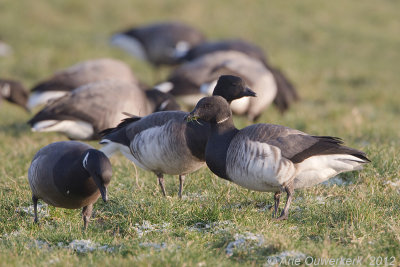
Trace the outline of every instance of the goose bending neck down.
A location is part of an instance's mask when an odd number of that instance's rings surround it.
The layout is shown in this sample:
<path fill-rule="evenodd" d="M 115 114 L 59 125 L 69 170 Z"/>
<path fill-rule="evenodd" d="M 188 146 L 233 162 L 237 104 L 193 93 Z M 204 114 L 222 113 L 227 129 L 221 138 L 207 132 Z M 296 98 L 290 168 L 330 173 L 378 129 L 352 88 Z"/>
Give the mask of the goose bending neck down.
<path fill-rule="evenodd" d="M 274 216 L 276 216 L 278 211 L 281 192 L 286 191 L 288 198 L 279 220 L 287 219 L 289 209 L 295 189 L 312 186 L 322 182 L 342 172 L 357 170 L 361 169 L 364 164 L 370 162 L 364 152 L 341 145 L 344 143 L 339 138 L 327 136 L 312 136 L 297 130 L 278 125 L 268 124 L 255 124 L 239 130 L 234 126 L 231 110 L 226 100 L 218 96 L 210 96 L 200 100 L 193 111 L 187 116 L 186 121 L 201 120 L 209 123 L 211 131 L 205 151 L 206 162 L 211 171 L 220 177 L 252 190 L 268 192 L 275 192 L 274 199 L 275 203 Z"/>
<path fill-rule="evenodd" d="M 63 141 L 50 144 L 40 149 L 36 154 L 33 159 L 28 172 L 28 178 L 32 193 L 32 199 L 34 206 L 34 221 L 38 223 L 37 208 L 38 199 L 41 199 L 52 206 L 73 209 L 82 208 L 82 216 L 84 223 L 84 228 L 86 229 L 93 209 L 93 205 L 101 195 L 104 202 L 108 201 L 107 192 L 107 187 L 111 180 L 112 172 L 111 163 L 105 154 L 86 144 L 74 141 Z"/>

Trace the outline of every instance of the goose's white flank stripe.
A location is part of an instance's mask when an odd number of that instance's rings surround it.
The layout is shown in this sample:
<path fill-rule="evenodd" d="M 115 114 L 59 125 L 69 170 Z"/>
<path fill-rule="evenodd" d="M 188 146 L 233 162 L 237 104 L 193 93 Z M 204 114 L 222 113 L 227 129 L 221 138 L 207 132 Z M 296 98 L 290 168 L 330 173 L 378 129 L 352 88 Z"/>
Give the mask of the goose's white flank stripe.
<path fill-rule="evenodd" d="M 154 85 L 154 89 L 155 89 L 164 93 L 167 93 L 173 89 L 173 83 L 169 82 L 164 82 L 159 84 L 155 86 Z"/>
<path fill-rule="evenodd" d="M 179 41 L 176 45 L 175 49 L 172 56 L 178 59 L 185 56 L 189 50 L 190 48 L 190 44 L 186 41 Z"/>
<path fill-rule="evenodd" d="M 40 105 L 45 104 L 50 100 L 54 99 L 59 98 L 67 94 L 69 92 L 63 91 L 48 91 L 44 92 L 33 92 L 30 96 L 28 100 L 27 106 L 29 109 L 33 109 L 35 107 Z"/>
<path fill-rule="evenodd" d="M 143 61 L 147 60 L 146 52 L 145 51 L 141 43 L 135 39 L 131 37 L 129 37 L 123 34 L 117 34 L 113 36 L 111 40 L 111 44 L 112 44 L 119 47 L 123 49 L 127 52 L 138 58 Z"/>
<path fill-rule="evenodd" d="M 73 139 L 79 139 L 83 140 L 88 139 L 93 135 L 94 131 L 93 126 L 89 123 L 83 121 L 63 120 L 65 121 L 51 120 L 45 120 L 34 124 L 32 127 L 32 131 L 37 132 L 49 132 L 53 131 L 58 132 L 63 132 L 69 137 Z"/>

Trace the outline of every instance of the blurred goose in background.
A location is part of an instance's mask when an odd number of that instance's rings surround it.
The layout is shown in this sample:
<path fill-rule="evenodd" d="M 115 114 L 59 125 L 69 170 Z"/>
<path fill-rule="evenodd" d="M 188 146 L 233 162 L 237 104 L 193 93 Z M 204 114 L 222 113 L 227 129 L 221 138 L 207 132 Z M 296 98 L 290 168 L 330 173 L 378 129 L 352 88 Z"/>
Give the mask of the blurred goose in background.
<path fill-rule="evenodd" d="M 186 54 L 181 57 L 181 62 L 192 61 L 200 57 L 202 57 L 208 54 L 221 51 L 235 51 L 243 53 L 250 57 L 260 61 L 272 74 L 275 80 L 277 91 L 276 95 L 274 99 L 274 103 L 281 113 L 285 112 L 293 102 L 299 101 L 299 97 L 296 89 L 287 77 L 280 70 L 275 67 L 273 67 L 269 64 L 265 55 L 262 49 L 256 45 L 240 39 L 230 39 L 232 40 L 210 41 L 204 42 L 197 45 L 190 49 Z M 233 108 L 234 112 L 236 113 L 234 106 Z"/>
<path fill-rule="evenodd" d="M 116 126 L 125 116 L 121 113 L 125 112 L 144 116 L 156 111 L 173 110 L 179 109 L 179 105 L 177 104 L 172 96 L 155 90 L 141 90 L 137 84 L 119 81 L 111 80 L 87 84 L 72 91 L 60 98 L 56 99 L 49 103 L 30 120 L 27 122 L 32 126 L 32 131 L 39 132 L 45 132 L 54 131 L 64 133 L 71 139 L 87 140 L 99 138 L 99 132 L 105 129 Z"/>
<path fill-rule="evenodd" d="M 231 108 L 235 114 L 246 115 L 251 120 L 256 120 L 264 110 L 267 107 L 272 103 L 276 96 L 277 92 L 277 84 L 272 74 L 260 61 L 250 57 L 240 52 L 234 51 L 219 51 L 202 56 L 190 62 L 185 63 L 174 70 L 168 78 L 166 82 L 156 85 L 155 88 L 163 92 L 167 92 L 179 98 L 182 102 L 191 107 L 195 106 L 198 101 L 203 97 L 211 94 L 219 76 L 224 75 L 231 75 L 240 76 L 257 95 L 257 98 L 244 98 L 233 101 Z"/>
<path fill-rule="evenodd" d="M 20 82 L 13 80 L 4 79 L 0 79 L 0 102 L 2 98 L 3 99 L 20 106 L 27 110 L 28 91 L 25 88 Z"/>
<path fill-rule="evenodd" d="M 38 223 L 37 206 L 38 200 L 40 199 L 52 206 L 73 209 L 82 208 L 82 216 L 84 223 L 85 230 L 92 213 L 93 205 L 101 195 L 104 202 L 107 202 L 107 187 L 111 180 L 112 174 L 112 168 L 109 159 L 101 152 L 86 144 L 73 141 L 64 141 L 50 144 L 42 148 L 37 152 L 32 161 L 28 173 L 28 178 L 32 193 L 32 198 L 34 209 L 35 222 Z"/>
<path fill-rule="evenodd" d="M 57 71 L 52 77 L 40 82 L 32 88 L 28 103 L 28 108 L 31 109 L 39 105 L 44 104 L 51 99 L 55 99 L 64 96 L 68 92 L 88 83 L 106 80 L 116 80 L 134 83 L 138 85 L 138 81 L 132 72 L 129 66 L 123 62 L 118 60 L 107 58 L 103 58 L 101 59 L 88 60 L 76 64 L 66 69 Z"/>
<path fill-rule="evenodd" d="M 187 61 L 192 61 L 195 59 L 214 52 L 223 51 L 236 51 L 241 52 L 247 55 L 260 61 L 265 65 L 267 65 L 267 59 L 262 49 L 256 45 L 246 41 L 239 39 L 227 39 L 229 40 L 213 41 L 209 41 L 203 42 L 193 47 L 180 57 L 180 60 L 184 62 Z"/>
<path fill-rule="evenodd" d="M 129 29 L 113 35 L 110 43 L 121 48 L 133 56 L 141 60 L 146 61 L 156 67 L 163 65 L 174 65 L 178 63 L 180 57 L 185 54 L 192 47 L 204 41 L 205 39 L 204 35 L 198 30 L 190 26 L 180 22 L 161 22 L 163 23 L 158 23 L 141 26 Z"/>
<path fill-rule="evenodd" d="M 209 132 L 208 123 L 202 122 L 198 122 L 186 123 L 184 119 L 188 114 L 187 112 L 177 111 L 167 111 L 152 114 L 142 118 L 138 117 L 127 118 L 116 127 L 103 131 L 103 139 L 99 142 L 105 146 L 100 150 L 109 156 L 118 151 L 141 168 L 155 173 L 164 196 L 166 196 L 163 174 L 179 175 L 180 186 L 178 196 L 182 197 L 184 179 L 186 174 L 193 172 L 204 166 L 204 157 L 205 149 Z M 226 76 L 221 76 L 214 90 L 214 94 L 224 96 L 227 102 L 246 96 L 255 96 L 254 92 L 247 88 L 243 80 L 238 77 L 228 75 Z"/>
<path fill-rule="evenodd" d="M 294 189 L 308 187 L 321 183 L 340 173 L 349 171 L 360 170 L 362 166 L 370 161 L 364 152 L 343 146 L 340 138 L 325 136 L 312 136 L 297 130 L 278 125 L 266 124 L 255 124 L 239 130 L 233 125 L 232 115 L 229 105 L 226 100 L 218 96 L 202 98 L 187 118 L 191 124 L 195 120 L 201 120 L 209 123 L 211 130 L 205 152 L 206 163 L 212 172 L 222 178 L 233 182 L 248 189 L 266 192 L 276 192 L 274 197 L 275 203 L 274 216 L 276 216 L 279 206 L 281 192 L 285 191 L 288 197 L 286 204 L 278 220 L 287 219 Z"/>

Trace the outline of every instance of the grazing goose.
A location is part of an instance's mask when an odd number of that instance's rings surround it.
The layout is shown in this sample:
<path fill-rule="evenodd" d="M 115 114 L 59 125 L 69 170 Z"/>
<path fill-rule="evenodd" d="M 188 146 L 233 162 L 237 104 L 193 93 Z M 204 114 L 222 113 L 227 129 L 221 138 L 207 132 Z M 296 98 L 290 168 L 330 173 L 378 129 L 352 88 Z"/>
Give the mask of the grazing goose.
<path fill-rule="evenodd" d="M 184 119 L 188 114 L 187 112 L 177 111 L 167 111 L 152 114 L 142 118 L 138 117 L 134 117 L 126 119 L 116 127 L 103 131 L 104 136 L 100 143 L 105 146 L 101 149 L 108 156 L 119 150 L 124 155 L 140 167 L 146 170 L 154 172 L 157 176 L 163 195 L 166 196 L 164 185 L 163 174 L 179 175 L 180 184 L 179 189 L 179 197 L 182 198 L 183 184 L 185 175 L 195 171 L 204 165 L 204 159 L 205 148 L 209 131 L 208 124 L 201 122 L 201 125 L 195 122 L 186 124 Z M 255 96 L 255 93 L 245 86 L 243 80 L 238 77 L 230 76 L 221 76 L 214 91 L 214 95 L 220 95 L 226 98 L 230 102 L 235 99 L 245 96 Z"/>
<path fill-rule="evenodd" d="M 20 106 L 24 108 L 26 110 L 28 110 L 26 105 L 28 97 L 28 93 L 24 86 L 19 82 L 13 80 L 1 79 L 0 80 L 0 102 L 2 98 L 3 99 Z"/>
<path fill-rule="evenodd" d="M 28 172 L 29 183 L 32 191 L 32 199 L 34 207 L 35 222 L 38 223 L 37 206 L 38 200 L 41 199 L 52 206 L 70 209 L 75 209 L 83 207 L 82 214 L 85 230 L 92 213 L 93 205 L 100 195 L 105 203 L 107 200 L 107 188 L 112 176 L 112 168 L 109 159 L 101 152 L 86 144 L 74 141 L 63 141 L 50 144 L 40 149 L 36 154 L 33 159 Z"/>
<path fill-rule="evenodd" d="M 242 77 L 249 86 L 257 94 L 257 98 L 244 98 L 234 101 L 231 106 L 234 113 L 241 115 L 246 115 L 251 120 L 256 120 L 266 107 L 272 103 L 276 95 L 277 89 L 276 82 L 272 74 L 260 61 L 250 57 L 240 52 L 234 51 L 221 51 L 205 55 L 190 62 L 188 62 L 175 69 L 169 77 L 167 82 L 155 86 L 159 91 L 167 92 L 180 98 L 186 104 L 192 107 L 203 97 L 211 94 L 217 80 L 220 75 L 233 75 Z"/>
<path fill-rule="evenodd" d="M 105 129 L 116 126 L 125 116 L 121 113 L 126 112 L 141 115 L 147 115 L 153 112 L 165 110 L 174 110 L 179 108 L 172 96 L 163 93 L 156 90 L 143 90 L 133 83 L 109 80 L 88 84 L 78 88 L 62 97 L 49 103 L 30 120 L 28 122 L 31 126 L 33 131 L 42 132 L 54 131 L 64 133 L 71 139 L 87 140 L 100 138 L 99 132 Z"/>
<path fill-rule="evenodd" d="M 278 210 L 281 191 L 286 191 L 288 198 L 279 220 L 287 219 L 294 189 L 313 186 L 326 180 L 342 172 L 357 170 L 361 169 L 364 164 L 370 162 L 364 153 L 358 150 L 343 146 L 341 139 L 328 136 L 312 136 L 300 131 L 277 125 L 267 124 L 257 124 L 246 127 L 240 130 L 236 129 L 233 123 L 231 110 L 226 100 L 218 96 L 212 96 L 201 99 L 187 119 L 190 123 L 198 119 L 210 123 L 211 131 L 207 144 L 205 154 L 206 162 L 211 171 L 220 177 L 252 190 L 270 192 L 275 192 L 275 205 L 274 216 Z"/>
<path fill-rule="evenodd" d="M 111 39 L 111 44 L 122 48 L 133 56 L 142 60 L 147 61 L 157 67 L 161 65 L 173 65 L 178 63 L 178 58 L 187 52 L 191 47 L 204 41 L 205 39 L 204 35 L 196 29 L 188 25 L 177 22 L 165 22 L 163 23 L 156 23 L 130 29 L 113 35 Z"/>
<path fill-rule="evenodd" d="M 66 69 L 57 71 L 52 77 L 40 82 L 32 88 L 32 92 L 28 101 L 28 107 L 31 109 L 39 105 L 44 104 L 49 100 L 64 96 L 68 92 L 88 83 L 106 80 L 117 80 L 135 83 L 135 84 L 139 84 L 128 65 L 121 61 L 104 57 L 103 59 L 97 59 L 84 61 L 76 64 Z"/>

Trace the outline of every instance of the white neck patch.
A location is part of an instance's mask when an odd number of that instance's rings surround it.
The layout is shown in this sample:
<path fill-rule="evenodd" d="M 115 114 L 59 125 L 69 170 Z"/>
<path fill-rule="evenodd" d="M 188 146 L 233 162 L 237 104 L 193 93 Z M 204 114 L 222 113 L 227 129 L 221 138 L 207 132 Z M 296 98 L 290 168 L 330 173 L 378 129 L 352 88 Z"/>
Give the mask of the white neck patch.
<path fill-rule="evenodd" d="M 230 118 L 228 117 L 225 118 L 218 121 L 217 120 L 217 124 L 220 124 L 228 120 Z"/>
<path fill-rule="evenodd" d="M 86 170 L 87 166 L 87 162 L 88 158 L 90 152 L 88 152 L 84 158 L 82 164 L 83 162 L 83 166 Z"/>

